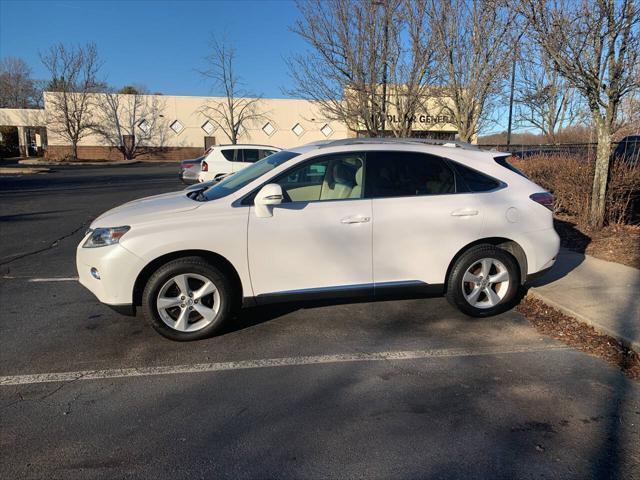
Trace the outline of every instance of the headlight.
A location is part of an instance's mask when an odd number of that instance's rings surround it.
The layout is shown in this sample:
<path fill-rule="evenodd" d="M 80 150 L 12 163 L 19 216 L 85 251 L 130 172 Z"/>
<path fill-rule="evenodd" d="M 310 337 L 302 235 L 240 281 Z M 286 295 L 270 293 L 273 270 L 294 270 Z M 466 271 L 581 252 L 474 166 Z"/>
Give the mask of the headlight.
<path fill-rule="evenodd" d="M 89 236 L 83 245 L 83 248 L 93 248 L 117 244 L 122 236 L 131 228 L 128 226 L 119 226 L 121 227 L 105 228 L 97 228 L 91 231 Z"/>

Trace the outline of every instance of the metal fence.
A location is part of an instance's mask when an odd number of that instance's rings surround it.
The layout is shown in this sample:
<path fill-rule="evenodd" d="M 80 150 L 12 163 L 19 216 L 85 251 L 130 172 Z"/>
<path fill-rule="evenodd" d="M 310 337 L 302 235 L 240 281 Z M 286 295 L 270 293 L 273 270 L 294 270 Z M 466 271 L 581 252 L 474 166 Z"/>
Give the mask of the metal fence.
<path fill-rule="evenodd" d="M 581 155 L 595 154 L 597 143 L 571 143 L 569 144 L 544 144 L 534 145 L 512 144 L 508 145 L 504 144 L 497 144 L 477 145 L 482 149 L 493 150 L 503 152 L 510 153 L 521 158 L 537 155 L 556 155 L 560 154 Z M 611 147 L 611 152 L 615 150 L 620 142 L 612 142 Z"/>

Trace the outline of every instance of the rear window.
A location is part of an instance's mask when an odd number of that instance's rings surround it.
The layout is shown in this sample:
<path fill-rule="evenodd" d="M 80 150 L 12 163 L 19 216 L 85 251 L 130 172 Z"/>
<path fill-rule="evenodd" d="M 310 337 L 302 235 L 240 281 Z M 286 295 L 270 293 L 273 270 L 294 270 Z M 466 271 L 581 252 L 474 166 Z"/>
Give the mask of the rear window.
<path fill-rule="evenodd" d="M 496 189 L 501 185 L 499 181 L 495 179 L 463 165 L 452 161 L 451 163 L 455 168 L 459 185 L 458 192 L 470 192 L 475 193 L 480 192 L 484 192 Z"/>
<path fill-rule="evenodd" d="M 234 149 L 223 149 L 225 150 L 221 150 L 222 155 L 224 156 L 226 160 L 231 161 L 235 161 L 235 155 L 238 150 Z"/>
<path fill-rule="evenodd" d="M 494 160 L 501 166 L 525 178 L 527 178 L 525 174 L 521 171 L 509 163 L 508 160 L 509 156 L 501 156 L 499 157 L 494 157 Z"/>

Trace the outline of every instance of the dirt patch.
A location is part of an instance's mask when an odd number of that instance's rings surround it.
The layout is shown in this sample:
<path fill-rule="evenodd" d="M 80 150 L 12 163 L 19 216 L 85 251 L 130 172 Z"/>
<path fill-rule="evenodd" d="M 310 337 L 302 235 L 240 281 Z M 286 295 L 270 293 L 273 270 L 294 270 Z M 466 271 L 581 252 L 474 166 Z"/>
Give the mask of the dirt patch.
<path fill-rule="evenodd" d="M 616 340 L 606 335 L 597 332 L 593 327 L 589 326 L 550 307 L 541 301 L 530 297 L 525 297 L 516 310 L 525 316 L 538 332 L 551 337 L 579 350 L 601 358 L 609 363 L 618 367 L 629 377 L 635 380 L 640 380 L 640 356 L 635 352 L 623 346 Z"/>
<path fill-rule="evenodd" d="M 561 238 L 561 245 L 565 248 L 587 254 L 605 260 L 619 263 L 640 269 L 640 225 L 631 225 L 617 224 L 609 225 L 599 230 L 592 230 L 588 227 L 577 224 L 572 216 L 558 216 L 554 221 L 555 228 Z"/>

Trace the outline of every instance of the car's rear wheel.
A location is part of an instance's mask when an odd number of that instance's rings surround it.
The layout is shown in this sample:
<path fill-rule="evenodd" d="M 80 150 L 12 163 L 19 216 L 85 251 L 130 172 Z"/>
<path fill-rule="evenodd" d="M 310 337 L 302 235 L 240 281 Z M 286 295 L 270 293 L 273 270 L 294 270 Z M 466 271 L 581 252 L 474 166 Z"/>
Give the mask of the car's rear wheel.
<path fill-rule="evenodd" d="M 513 307 L 516 301 L 520 285 L 520 275 L 518 263 L 511 254 L 497 247 L 490 245 L 478 245 L 468 250 L 458 258 L 450 272 L 447 284 L 447 291 L 446 296 L 450 303 L 466 314 L 476 317 L 484 317 L 499 314 Z"/>
<path fill-rule="evenodd" d="M 186 257 L 171 261 L 160 267 L 149 279 L 143 293 L 143 309 L 145 316 L 157 332 L 170 339 L 180 341 L 196 340 L 208 337 L 217 332 L 231 315 L 233 307 L 231 286 L 224 274 L 201 257 Z"/>

